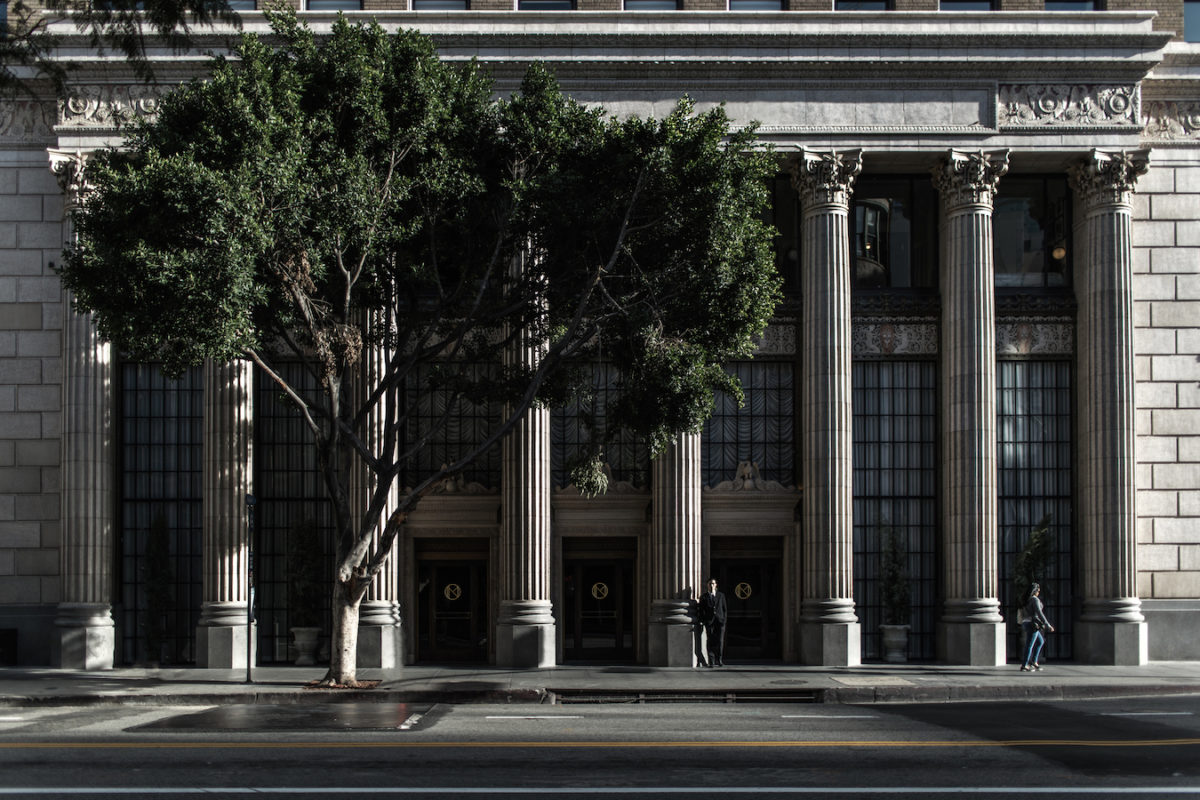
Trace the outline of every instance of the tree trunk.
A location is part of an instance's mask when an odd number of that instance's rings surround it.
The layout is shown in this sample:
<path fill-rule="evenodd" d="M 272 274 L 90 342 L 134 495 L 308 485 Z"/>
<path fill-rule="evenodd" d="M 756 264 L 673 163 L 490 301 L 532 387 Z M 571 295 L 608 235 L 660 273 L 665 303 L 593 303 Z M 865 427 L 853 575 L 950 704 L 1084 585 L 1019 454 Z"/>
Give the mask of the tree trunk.
<path fill-rule="evenodd" d="M 351 583 L 335 581 L 333 597 L 333 611 L 330 665 L 329 671 L 322 684 L 329 685 L 351 687 L 357 687 L 356 668 L 357 634 L 358 630 L 360 604 L 365 593 L 354 588 L 356 582 L 353 578 Z"/>

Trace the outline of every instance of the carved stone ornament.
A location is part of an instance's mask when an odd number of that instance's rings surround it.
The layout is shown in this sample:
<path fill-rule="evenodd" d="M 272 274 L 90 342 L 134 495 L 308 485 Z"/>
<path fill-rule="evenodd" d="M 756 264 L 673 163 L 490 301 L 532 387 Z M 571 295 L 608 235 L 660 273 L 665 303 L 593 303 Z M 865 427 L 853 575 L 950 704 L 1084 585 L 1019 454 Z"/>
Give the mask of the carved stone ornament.
<path fill-rule="evenodd" d="M 704 487 L 704 491 L 725 492 L 745 492 L 749 491 L 762 492 L 790 492 L 794 488 L 784 486 L 777 481 L 763 479 L 757 462 L 749 461 L 742 461 L 738 464 L 733 481 L 721 481 L 714 487 Z"/>
<path fill-rule="evenodd" d="M 933 180 L 946 208 L 951 209 L 963 206 L 977 205 L 992 206 L 998 180 L 1008 171 L 1009 151 L 1003 150 L 970 152 L 951 149 L 943 164 L 933 169 Z"/>
<path fill-rule="evenodd" d="M 900 322 L 889 319 L 866 319 L 854 319 L 852 330 L 852 353 L 855 357 L 900 355 L 909 356 L 935 356 L 938 351 L 938 327 L 934 321 L 912 322 Z"/>
<path fill-rule="evenodd" d="M 59 125 L 74 128 L 101 129 L 115 129 L 137 117 L 152 118 L 157 113 L 160 97 L 173 87 L 134 85 L 77 85 L 68 88 L 66 97 L 59 102 Z"/>
<path fill-rule="evenodd" d="M 772 323 L 767 327 L 757 345 L 755 356 L 790 356 L 796 354 L 796 326 L 792 324 L 786 324 Z"/>
<path fill-rule="evenodd" d="M 87 154 L 81 150 L 68 151 L 53 149 L 47 149 L 51 169 L 65 197 L 65 207 L 68 212 L 79 207 L 90 192 L 91 186 L 86 182 L 85 171 Z"/>
<path fill-rule="evenodd" d="M 1050 320 L 1035 318 L 1011 318 L 998 323 L 996 327 L 996 346 L 997 356 L 1056 355 L 1068 356 L 1074 354 L 1074 324 L 1069 320 Z"/>
<path fill-rule="evenodd" d="M 823 205 L 835 205 L 848 208 L 854 182 L 862 167 L 862 149 L 841 152 L 831 151 L 813 151 L 805 148 L 792 166 L 793 185 L 799 193 L 802 207 L 806 209 Z"/>
<path fill-rule="evenodd" d="M 1136 84 L 1124 85 L 1102 84 L 1093 85 L 1073 84 L 1000 84 L 998 95 L 998 124 L 1000 128 L 1055 127 L 1082 128 L 1139 127 L 1139 90 Z"/>
<path fill-rule="evenodd" d="M 1090 158 L 1069 170 L 1070 182 L 1086 210 L 1109 205 L 1130 205 L 1137 178 L 1148 171 L 1149 163 L 1149 149 L 1133 151 L 1108 152 L 1097 150 L 1092 151 Z"/>
<path fill-rule="evenodd" d="M 53 137 L 53 104 L 30 100 L 9 99 L 0 104 L 0 138 L 25 142 L 49 139 Z"/>
<path fill-rule="evenodd" d="M 1200 101 L 1192 100 L 1157 100 L 1146 105 L 1143 123 L 1145 127 L 1144 139 L 1152 141 L 1190 143 L 1200 142 Z"/>

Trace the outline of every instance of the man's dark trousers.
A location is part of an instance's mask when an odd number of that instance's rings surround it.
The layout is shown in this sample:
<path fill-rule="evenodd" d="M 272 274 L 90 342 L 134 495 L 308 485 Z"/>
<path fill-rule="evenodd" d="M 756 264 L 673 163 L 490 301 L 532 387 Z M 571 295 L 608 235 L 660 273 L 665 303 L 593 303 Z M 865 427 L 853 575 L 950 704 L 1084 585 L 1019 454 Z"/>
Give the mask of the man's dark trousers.
<path fill-rule="evenodd" d="M 699 606 L 699 615 L 706 632 L 709 664 L 717 666 L 724 666 L 723 659 L 725 628 L 727 616 L 727 606 L 724 594 L 718 591 L 714 594 L 707 592 L 701 595 Z"/>

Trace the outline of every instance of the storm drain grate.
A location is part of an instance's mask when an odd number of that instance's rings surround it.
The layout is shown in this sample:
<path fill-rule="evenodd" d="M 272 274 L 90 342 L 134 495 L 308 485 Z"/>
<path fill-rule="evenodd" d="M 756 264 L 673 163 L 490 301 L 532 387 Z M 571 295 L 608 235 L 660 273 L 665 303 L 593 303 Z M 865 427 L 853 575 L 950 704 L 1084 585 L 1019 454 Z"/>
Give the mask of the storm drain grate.
<path fill-rule="evenodd" d="M 818 690 L 747 690 L 725 691 L 699 690 L 651 690 L 611 691 L 567 690 L 549 689 L 554 704 L 640 704 L 663 703 L 816 703 L 820 701 Z"/>

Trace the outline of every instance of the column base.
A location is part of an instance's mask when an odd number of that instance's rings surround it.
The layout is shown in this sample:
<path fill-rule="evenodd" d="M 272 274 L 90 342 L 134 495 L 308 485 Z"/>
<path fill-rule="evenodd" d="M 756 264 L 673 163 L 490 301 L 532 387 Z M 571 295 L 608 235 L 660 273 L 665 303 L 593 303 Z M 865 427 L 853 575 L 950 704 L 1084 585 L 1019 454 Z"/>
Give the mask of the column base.
<path fill-rule="evenodd" d="M 1077 661 L 1089 664 L 1121 666 L 1141 666 L 1149 661 L 1148 627 L 1145 622 L 1080 622 L 1076 625 L 1074 637 Z"/>
<path fill-rule="evenodd" d="M 110 606 L 106 604 L 64 603 L 58 605 L 58 615 L 55 621 L 58 631 L 51 641 L 52 663 L 59 668 L 93 671 L 112 669 L 114 665 L 115 645 L 115 629 Z"/>
<path fill-rule="evenodd" d="M 556 628 L 549 601 L 502 601 L 496 632 L 496 662 L 499 667 L 523 669 L 532 669 L 552 667 L 556 665 Z"/>
<path fill-rule="evenodd" d="M 861 623 L 830 623 L 801 621 L 798 626 L 800 659 L 800 663 L 807 666 L 861 666 Z"/>
<path fill-rule="evenodd" d="M 974 666 L 1003 666 L 1007 661 L 1005 624 L 1001 622 L 939 622 L 938 627 L 938 637 L 937 650 L 939 659 L 947 663 Z"/>
<path fill-rule="evenodd" d="M 398 624 L 390 625 L 377 625 L 369 624 L 359 626 L 358 630 L 356 659 L 358 667 L 392 669 L 403 666 L 403 640 L 402 629 Z"/>
<path fill-rule="evenodd" d="M 247 669 L 247 630 L 245 624 L 238 626 L 198 626 L 196 641 L 196 664 L 198 668 L 215 669 Z M 251 664 L 257 662 L 257 625 L 252 628 L 252 650 L 250 654 Z"/>
<path fill-rule="evenodd" d="M 693 604 L 689 601 L 653 601 L 648 629 L 648 649 L 649 665 L 659 667 L 695 667 L 702 644 L 700 634 L 692 613 Z"/>

